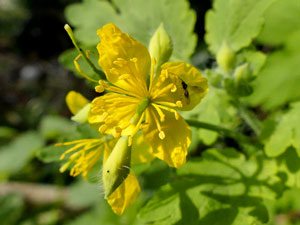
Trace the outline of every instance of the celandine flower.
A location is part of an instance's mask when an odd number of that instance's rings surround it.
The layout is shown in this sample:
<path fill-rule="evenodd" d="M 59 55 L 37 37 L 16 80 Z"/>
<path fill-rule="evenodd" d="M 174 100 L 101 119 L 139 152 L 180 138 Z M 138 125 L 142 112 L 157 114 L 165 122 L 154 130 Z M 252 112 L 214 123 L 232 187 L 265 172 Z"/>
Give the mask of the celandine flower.
<path fill-rule="evenodd" d="M 176 110 L 190 110 L 194 108 L 205 95 L 208 89 L 207 85 L 207 81 L 195 67 L 183 62 L 169 62 L 165 63 L 159 68 L 155 68 L 156 65 L 154 57 L 151 61 L 150 55 L 146 47 L 126 33 L 122 33 L 114 24 L 107 24 L 103 28 L 98 30 L 98 34 L 101 40 L 97 47 L 100 56 L 98 61 L 107 78 L 108 82 L 100 81 L 95 90 L 100 93 L 106 90 L 108 93 L 94 99 L 91 104 L 90 113 L 88 119 L 90 123 L 95 123 L 100 124 L 99 131 L 101 133 L 111 134 L 117 138 L 121 136 L 129 136 L 129 145 L 131 145 L 132 137 L 141 129 L 143 133 L 143 138 L 151 147 L 151 154 L 156 157 L 167 162 L 169 166 L 179 168 L 185 163 L 187 153 L 187 149 L 191 142 L 191 131 L 189 126 Z M 154 71 L 158 71 L 157 75 Z"/>
<path fill-rule="evenodd" d="M 67 104 L 74 115 L 73 120 L 82 123 L 87 121 L 97 128 L 102 135 L 97 139 L 86 139 L 63 143 L 59 145 L 74 145 L 60 157 L 69 157 L 69 161 L 60 170 L 65 171 L 68 167 L 72 167 L 70 173 L 74 176 L 81 174 L 85 177 L 90 170 L 99 160 L 103 152 L 103 165 L 102 180 L 106 198 L 115 213 L 122 214 L 129 204 L 135 201 L 140 191 L 138 181 L 130 169 L 130 164 L 136 162 L 147 162 L 156 157 L 167 162 L 169 166 L 178 168 L 185 164 L 188 146 L 191 142 L 191 129 L 178 112 L 178 110 L 192 110 L 205 95 L 208 89 L 207 81 L 195 67 L 183 62 L 177 62 L 157 63 L 162 66 L 156 66 L 156 60 L 151 57 L 146 47 L 127 34 L 123 33 L 114 24 L 108 24 L 97 31 L 101 40 L 97 47 L 99 54 L 99 63 L 106 75 L 107 82 L 101 80 L 96 88 L 99 93 L 106 91 L 105 95 L 95 98 L 91 103 L 77 92 L 70 92 L 66 98 Z M 69 26 L 65 27 L 75 45 L 79 50 Z M 170 52 L 166 49 L 164 60 L 170 56 Z M 82 72 L 75 60 L 75 65 L 82 74 Z M 156 44 L 154 40 L 152 47 Z M 156 55 L 160 52 L 159 48 Z"/>

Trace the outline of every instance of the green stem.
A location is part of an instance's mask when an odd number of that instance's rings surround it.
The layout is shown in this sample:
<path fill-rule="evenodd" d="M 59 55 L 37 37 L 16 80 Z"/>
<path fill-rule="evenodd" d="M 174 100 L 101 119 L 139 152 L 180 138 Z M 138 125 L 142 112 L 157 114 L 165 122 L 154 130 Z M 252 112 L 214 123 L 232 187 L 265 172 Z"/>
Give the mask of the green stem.
<path fill-rule="evenodd" d="M 244 119 L 246 123 L 250 126 L 257 136 L 260 134 L 261 130 L 261 124 L 259 120 L 249 111 L 244 107 L 242 106 L 239 107 L 240 116 Z"/>
<path fill-rule="evenodd" d="M 261 132 L 261 122 L 256 118 L 254 114 L 247 109 L 239 100 L 240 99 L 235 98 L 234 100 L 233 98 L 234 103 L 238 110 L 241 117 L 251 128 L 255 133 L 257 137 L 258 136 L 259 136 Z"/>
<path fill-rule="evenodd" d="M 64 28 L 67 32 L 69 36 L 72 41 L 73 44 L 79 53 L 84 59 L 87 64 L 91 67 L 94 72 L 100 76 L 100 79 L 105 80 L 106 80 L 106 78 L 103 72 L 97 69 L 92 62 L 88 58 L 84 52 L 78 45 L 75 39 L 73 32 L 71 28 L 67 23 L 64 27 Z"/>
<path fill-rule="evenodd" d="M 230 130 L 219 126 L 207 123 L 194 120 L 187 120 L 187 123 L 191 126 L 198 128 L 201 128 L 213 131 L 215 131 L 224 135 L 232 138 L 238 141 L 245 142 L 253 144 L 254 142 L 254 140 L 253 140 L 247 136 L 235 131 Z"/>

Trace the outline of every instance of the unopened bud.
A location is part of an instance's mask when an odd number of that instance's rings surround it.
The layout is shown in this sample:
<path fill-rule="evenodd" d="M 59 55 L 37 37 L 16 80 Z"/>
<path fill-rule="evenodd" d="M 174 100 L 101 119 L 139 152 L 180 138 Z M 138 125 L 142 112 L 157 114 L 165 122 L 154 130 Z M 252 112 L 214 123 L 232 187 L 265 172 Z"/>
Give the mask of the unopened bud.
<path fill-rule="evenodd" d="M 235 59 L 235 55 L 234 53 L 229 47 L 226 42 L 223 42 L 222 46 L 219 50 L 216 57 L 217 61 L 218 64 L 221 69 L 227 74 L 231 71 L 229 70 L 232 69 Z"/>
<path fill-rule="evenodd" d="M 245 63 L 239 66 L 235 69 L 234 74 L 235 79 L 237 82 L 242 79 L 244 80 L 248 80 L 250 77 L 250 73 L 248 63 Z"/>
<path fill-rule="evenodd" d="M 129 137 L 127 136 L 122 136 L 118 141 L 111 153 L 107 159 L 103 166 L 102 175 L 103 186 L 105 194 L 105 197 L 107 197 L 115 191 L 119 186 L 127 177 L 130 171 L 131 148 L 132 147 L 128 147 L 128 143 Z"/>
<path fill-rule="evenodd" d="M 91 106 L 91 104 L 89 103 L 87 104 L 72 117 L 71 118 L 72 120 L 77 122 L 79 123 L 83 123 L 87 122 L 88 118 L 88 114 L 90 110 Z"/>
<path fill-rule="evenodd" d="M 160 25 L 155 32 L 150 41 L 149 45 L 149 49 L 151 56 L 155 58 L 157 63 L 157 67 L 160 67 L 163 63 L 168 61 L 172 53 L 173 48 L 172 43 L 172 41 L 170 37 L 164 28 L 163 24 L 160 24 Z"/>

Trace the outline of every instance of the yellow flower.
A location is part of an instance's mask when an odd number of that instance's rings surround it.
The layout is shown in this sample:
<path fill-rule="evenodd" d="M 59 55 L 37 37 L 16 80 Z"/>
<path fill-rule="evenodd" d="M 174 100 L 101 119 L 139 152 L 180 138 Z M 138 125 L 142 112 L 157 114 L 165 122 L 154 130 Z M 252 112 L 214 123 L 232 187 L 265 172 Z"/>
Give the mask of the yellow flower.
<path fill-rule="evenodd" d="M 99 63 L 106 75 L 108 82 L 99 81 L 96 91 L 102 93 L 105 89 L 108 93 L 96 98 L 92 102 L 90 112 L 88 118 L 89 122 L 99 124 L 99 132 L 113 135 L 114 137 L 129 136 L 131 141 L 134 135 L 140 130 L 142 130 L 144 139 L 151 147 L 151 154 L 156 157 L 167 162 L 169 166 L 178 168 L 185 163 L 187 153 L 187 149 L 191 142 L 191 131 L 189 126 L 176 110 L 190 110 L 194 108 L 206 94 L 207 90 L 207 81 L 195 67 L 183 62 L 172 62 L 164 63 L 159 69 L 155 68 L 155 58 L 151 60 L 147 48 L 142 44 L 134 39 L 129 35 L 120 31 L 114 24 L 107 24 L 97 32 L 101 40 L 97 47 L 100 56 Z M 156 70 L 159 74 L 154 74 Z"/>
<path fill-rule="evenodd" d="M 100 138 L 90 139 L 83 139 L 67 142 L 56 144 L 58 146 L 73 146 L 63 153 L 60 158 L 61 160 L 68 156 L 68 161 L 60 168 L 60 172 L 64 172 L 69 168 L 71 168 L 70 173 L 71 176 L 77 176 L 81 174 L 86 180 L 88 173 L 96 163 L 100 163 L 100 158 L 102 154 L 104 155 L 103 160 L 103 165 L 105 164 L 112 151 L 117 143 L 117 139 L 114 139 L 109 136 L 98 137 Z M 106 199 L 115 213 L 121 215 L 128 206 L 136 200 L 140 192 L 140 187 L 137 179 L 131 170 L 130 173 L 121 185 L 110 195 Z M 73 114 L 77 114 L 85 107 L 89 104 L 89 101 L 79 93 L 72 91 L 66 96 L 66 102 L 70 110 Z M 138 135 L 133 142 L 134 149 L 133 153 L 135 156 L 133 161 L 138 162 L 144 162 L 144 156 L 147 156 L 147 150 Z M 136 149 L 143 150 L 137 152 Z"/>

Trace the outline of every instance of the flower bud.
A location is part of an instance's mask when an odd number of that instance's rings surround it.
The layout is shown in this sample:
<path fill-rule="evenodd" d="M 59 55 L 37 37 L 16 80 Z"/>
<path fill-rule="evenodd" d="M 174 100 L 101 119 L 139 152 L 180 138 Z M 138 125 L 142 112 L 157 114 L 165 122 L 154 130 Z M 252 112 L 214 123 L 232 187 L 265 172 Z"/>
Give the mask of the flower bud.
<path fill-rule="evenodd" d="M 245 63 L 239 66 L 235 69 L 234 74 L 235 79 L 237 82 L 242 79 L 244 80 L 248 80 L 250 77 L 250 73 L 248 63 Z"/>
<path fill-rule="evenodd" d="M 223 43 L 216 56 L 217 62 L 220 68 L 227 74 L 231 71 L 229 70 L 232 69 L 235 59 L 235 55 L 233 51 L 229 48 L 226 42 L 223 42 Z"/>
<path fill-rule="evenodd" d="M 79 123 L 83 123 L 87 122 L 88 118 L 88 114 L 90 110 L 91 104 L 89 103 L 87 104 L 72 117 L 71 118 L 72 120 L 77 122 Z"/>
<path fill-rule="evenodd" d="M 116 190 L 119 186 L 127 177 L 130 171 L 131 148 L 132 147 L 128 147 L 128 142 L 129 138 L 128 136 L 124 136 L 119 139 L 111 153 L 105 162 L 103 166 L 102 173 L 102 178 L 103 186 L 106 198 Z"/>
<path fill-rule="evenodd" d="M 155 32 L 150 41 L 149 45 L 149 49 L 151 56 L 155 58 L 157 63 L 157 68 L 158 68 L 165 62 L 167 62 L 171 55 L 173 50 L 172 41 L 170 37 L 164 28 L 163 24 L 160 24 L 160 25 Z"/>

